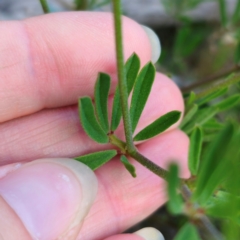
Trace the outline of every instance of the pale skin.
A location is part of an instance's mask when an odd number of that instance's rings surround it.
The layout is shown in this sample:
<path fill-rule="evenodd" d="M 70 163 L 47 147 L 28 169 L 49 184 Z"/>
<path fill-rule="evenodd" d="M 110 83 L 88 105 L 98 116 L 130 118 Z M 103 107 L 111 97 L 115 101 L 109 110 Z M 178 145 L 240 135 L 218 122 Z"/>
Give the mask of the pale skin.
<path fill-rule="evenodd" d="M 36 159 L 50 157 L 67 157 L 72 158 L 87 153 L 107 149 L 112 146 L 99 145 L 88 138 L 80 126 L 77 109 L 77 101 L 79 97 L 88 95 L 93 97 L 94 85 L 98 72 L 104 72 L 110 74 L 112 78 L 112 86 L 109 100 L 111 105 L 112 97 L 117 81 L 112 15 L 105 13 L 75 13 L 52 14 L 33 18 L 20 22 L 0 22 L 1 37 L 0 44 L 0 149 L 0 183 L 6 173 L 13 171 L 16 163 L 31 161 Z M 99 169 L 95 172 L 99 183 L 97 197 L 84 222 L 76 239 L 90 240 L 94 239 L 117 240 L 143 240 L 140 236 L 120 233 L 145 218 L 166 202 L 165 187 L 165 182 L 133 160 L 138 177 L 134 180 L 115 157 L 115 159 Z M 178 122 L 168 131 L 159 136 L 138 145 L 139 151 L 165 169 L 171 160 L 176 160 L 180 165 L 182 178 L 189 178 L 187 164 L 188 146 L 189 142 L 187 136 L 177 128 Z M 158 73 L 148 102 L 136 131 L 151 123 L 156 118 L 172 110 L 184 111 L 184 106 L 180 91 L 172 81 L 162 74 Z M 142 65 L 146 64 L 151 58 L 151 47 L 147 36 L 141 26 L 128 18 L 124 18 L 124 54 L 126 60 L 134 51 L 139 55 Z M 3 239 L 19 239 L 30 240 L 31 237 L 21 220 L 0 196 L 0 207 L 1 211 L 0 230 Z M 59 207 L 58 218 L 64 218 L 66 209 L 71 209 L 71 205 L 63 208 Z M 51 179 L 51 175 L 47 176 L 48 172 L 43 166 L 44 178 Z M 119 127 L 118 134 L 123 136 L 123 126 Z M 50 228 L 59 227 L 55 225 Z"/>

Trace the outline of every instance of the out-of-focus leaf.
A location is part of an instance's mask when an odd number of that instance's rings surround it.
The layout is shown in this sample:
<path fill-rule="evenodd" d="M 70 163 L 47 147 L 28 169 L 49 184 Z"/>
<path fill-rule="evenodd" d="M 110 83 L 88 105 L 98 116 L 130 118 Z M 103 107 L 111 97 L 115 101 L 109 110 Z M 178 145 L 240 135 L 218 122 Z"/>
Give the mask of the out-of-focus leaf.
<path fill-rule="evenodd" d="M 216 109 L 213 107 L 207 107 L 202 109 L 201 109 L 197 111 L 197 112 L 188 124 L 186 124 L 183 128 L 182 126 L 182 130 L 188 134 L 193 130 L 195 126 L 201 126 L 207 122 L 210 119 L 217 113 L 217 109 Z"/>
<path fill-rule="evenodd" d="M 216 132 L 212 133 L 204 133 L 203 140 L 204 143 L 208 142 L 212 142 L 214 139 L 216 135 Z"/>
<path fill-rule="evenodd" d="M 235 50 L 235 57 L 234 55 L 235 59 L 235 63 L 238 64 L 239 64 L 240 60 L 240 42 L 239 42 Z"/>
<path fill-rule="evenodd" d="M 227 124 L 216 136 L 215 138 L 208 146 L 202 160 L 199 171 L 196 186 L 196 190 L 194 193 L 194 197 L 202 204 L 206 202 L 218 185 L 225 179 L 226 175 L 224 172 L 226 171 L 227 163 L 226 155 L 228 147 L 231 142 L 233 136 L 234 130 L 232 124 Z"/>
<path fill-rule="evenodd" d="M 201 238 L 200 238 L 198 233 L 194 225 L 190 224 L 191 223 L 186 223 L 180 230 L 176 236 L 175 236 L 174 240 L 201 240 Z"/>
<path fill-rule="evenodd" d="M 214 105 L 218 110 L 219 111 L 224 111 L 233 107 L 239 103 L 240 101 L 239 102 L 240 98 L 240 95 L 238 94 L 236 94 L 232 96 Z"/>
<path fill-rule="evenodd" d="M 178 191 L 180 184 L 178 176 L 178 166 L 175 164 L 171 164 L 169 167 L 169 173 L 167 178 L 168 182 L 168 184 L 167 188 L 169 200 L 167 204 L 168 210 L 173 214 L 178 214 L 182 212 L 183 208 L 183 201 L 181 197 L 178 193 Z"/>
<path fill-rule="evenodd" d="M 223 88 L 211 93 L 196 101 L 196 102 L 199 106 L 209 102 L 210 101 L 225 94 L 228 90 L 228 88 L 224 87 L 226 88 Z"/>
<path fill-rule="evenodd" d="M 203 207 L 206 209 L 206 213 L 210 216 L 219 218 L 230 219 L 237 224 L 240 225 L 240 218 L 239 220 L 240 212 L 240 197 L 229 193 L 224 191 L 218 191 L 218 192 L 215 196 L 210 198 L 206 205 Z M 233 203 L 235 205 L 233 209 L 232 207 Z"/>
<path fill-rule="evenodd" d="M 106 151 L 97 152 L 85 155 L 78 157 L 77 157 L 74 159 L 83 163 L 93 170 L 95 170 L 103 165 L 113 158 L 113 157 L 117 155 L 117 151 L 115 150 L 104 150 Z"/>
<path fill-rule="evenodd" d="M 194 51 L 200 44 L 203 40 L 205 35 L 205 32 L 200 29 L 194 30 L 196 29 L 192 28 L 188 25 L 183 27 L 178 30 L 176 38 L 174 45 L 174 54 L 177 56 L 183 57 L 184 58 L 190 56 Z M 185 43 L 188 42 L 188 44 Z"/>
<path fill-rule="evenodd" d="M 167 129 L 179 120 L 181 115 L 181 112 L 177 111 L 171 111 L 164 115 L 159 118 L 142 130 L 134 137 L 134 141 L 139 141 L 148 139 L 153 137 L 161 133 Z"/>
<path fill-rule="evenodd" d="M 80 118 L 83 128 L 90 138 L 99 143 L 108 143 L 108 137 L 104 131 L 99 124 L 97 120 L 94 112 L 94 108 L 92 102 L 92 100 L 88 97 L 84 97 L 79 99 L 79 114 Z"/>
<path fill-rule="evenodd" d="M 40 0 L 41 5 L 44 12 L 45 13 L 50 13 L 50 11 L 51 13 L 50 8 L 48 4 L 47 0 Z"/>
<path fill-rule="evenodd" d="M 201 240 L 201 239 L 198 234 L 197 229 L 190 223 L 186 223 L 180 230 L 177 235 L 174 239 L 175 240 Z"/>
<path fill-rule="evenodd" d="M 226 27 L 228 21 L 227 14 L 227 8 L 226 1 L 224 0 L 218 0 L 219 4 L 219 10 L 220 14 L 221 22 L 224 27 Z"/>
<path fill-rule="evenodd" d="M 105 133 L 108 133 L 109 129 L 108 116 L 108 97 L 110 86 L 110 76 L 104 73 L 99 73 L 99 75 L 95 85 L 95 92 L 94 92 L 96 111 L 97 117 L 102 128 L 104 129 Z"/>
<path fill-rule="evenodd" d="M 219 122 L 214 118 L 213 118 L 209 120 L 203 125 L 204 130 L 207 130 L 214 131 L 222 129 L 223 125 L 223 124 Z"/>
<path fill-rule="evenodd" d="M 220 163 L 211 171 L 211 175 L 209 175 L 209 179 L 208 179 L 206 184 L 199 195 L 197 199 L 199 203 L 203 204 L 204 203 L 209 199 L 219 185 L 223 183 L 227 176 L 228 175 L 224 175 L 226 171 L 227 168 L 228 170 L 227 159 L 222 159 Z M 208 174 L 210 172 L 209 170 Z"/>
<path fill-rule="evenodd" d="M 193 104 L 191 108 L 188 110 L 183 119 L 180 125 L 180 128 L 182 128 L 190 121 L 197 111 L 198 110 L 198 106 L 197 104 Z"/>
<path fill-rule="evenodd" d="M 135 168 L 128 160 L 125 155 L 122 155 L 120 159 L 122 163 L 123 163 L 125 167 L 132 176 L 133 177 L 135 178 L 136 177 L 136 173 Z"/>
<path fill-rule="evenodd" d="M 201 154 L 203 136 L 202 131 L 199 127 L 196 127 L 193 131 L 190 138 L 190 139 L 189 158 L 188 163 L 189 168 L 192 175 L 196 175 L 198 171 L 199 164 L 200 158 L 200 152 Z"/>
<path fill-rule="evenodd" d="M 134 132 L 145 105 L 151 90 L 152 85 L 155 77 L 155 68 L 151 62 L 147 64 L 146 64 L 141 71 L 138 76 L 136 80 L 136 82 L 134 86 L 133 92 L 130 109 L 130 114 L 132 125 L 132 131 Z"/>
<path fill-rule="evenodd" d="M 125 65 L 125 70 L 127 83 L 128 89 L 128 96 L 132 90 L 134 84 L 138 73 L 140 68 L 140 60 L 138 56 L 134 53 L 127 61 Z M 119 90 L 119 86 L 117 86 L 114 97 L 112 115 L 111 126 L 111 130 L 114 131 L 115 131 L 118 126 L 119 125 L 122 114 L 121 109 L 120 94 Z"/>
<path fill-rule="evenodd" d="M 187 100 L 186 105 L 187 107 L 192 105 L 195 100 L 196 96 L 196 93 L 194 92 L 190 92 L 190 94 Z"/>
<path fill-rule="evenodd" d="M 235 8 L 233 15 L 232 14 L 232 19 L 233 23 L 237 23 L 235 22 L 239 21 L 240 17 L 240 0 L 237 0 L 236 3 L 235 7 L 234 10 Z"/>

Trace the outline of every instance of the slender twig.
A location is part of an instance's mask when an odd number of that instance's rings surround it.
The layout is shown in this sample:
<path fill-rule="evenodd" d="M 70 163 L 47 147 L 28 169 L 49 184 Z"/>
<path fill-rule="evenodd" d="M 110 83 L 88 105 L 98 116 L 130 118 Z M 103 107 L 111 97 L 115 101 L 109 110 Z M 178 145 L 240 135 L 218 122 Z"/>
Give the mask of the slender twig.
<path fill-rule="evenodd" d="M 48 5 L 47 0 L 40 0 L 41 5 L 44 12 L 45 13 L 50 13 L 50 9 Z"/>
<path fill-rule="evenodd" d="M 199 216 L 193 220 L 193 223 L 197 226 L 201 233 L 202 237 L 204 237 L 204 239 L 211 240 L 222 240 L 224 239 L 222 235 L 215 227 L 208 218 L 207 216 L 202 214 L 203 215 Z M 186 184 L 182 181 L 181 192 L 182 195 L 185 201 L 188 202 L 191 198 L 192 194 L 190 190 Z M 196 203 L 195 206 L 195 207 L 199 207 Z"/>
<path fill-rule="evenodd" d="M 239 82 L 240 80 L 240 75 L 234 75 L 234 74 L 230 76 L 225 80 L 216 85 L 213 85 L 213 86 L 203 90 L 200 92 L 196 94 L 195 100 L 197 100 L 201 98 L 210 94 L 211 93 L 221 89 L 226 88 L 234 84 Z"/>
<path fill-rule="evenodd" d="M 116 48 L 117 60 L 118 76 L 120 95 L 121 104 L 123 119 L 127 147 L 130 152 L 135 150 L 135 148 L 132 137 L 132 129 L 130 116 L 128 104 L 128 94 L 126 77 L 124 73 L 124 62 L 122 38 L 122 33 L 121 12 L 121 1 L 119 0 L 113 0 L 114 23 L 115 27 L 115 38 Z"/>
<path fill-rule="evenodd" d="M 220 80 L 228 75 L 232 73 L 240 70 L 240 66 L 238 65 L 231 67 L 211 76 L 203 80 L 199 80 L 198 82 L 194 83 L 193 84 L 186 87 L 181 88 L 181 90 L 184 94 L 185 93 L 189 92 L 194 89 L 202 86 L 215 81 Z"/>
<path fill-rule="evenodd" d="M 123 118 L 124 127 L 126 140 L 126 148 L 127 153 L 140 163 L 157 175 L 166 180 L 167 171 L 163 169 L 142 155 L 137 151 L 135 146 L 133 142 L 132 133 L 132 129 L 130 116 L 128 104 L 128 93 L 126 77 L 124 71 L 124 60 L 123 53 L 122 34 L 121 11 L 121 0 L 113 0 L 114 21 L 115 25 L 115 39 L 116 43 L 117 61 L 118 73 L 119 85 L 121 105 Z"/>
<path fill-rule="evenodd" d="M 135 151 L 130 153 L 129 154 L 129 155 L 152 172 L 159 176 L 160 177 L 166 180 L 167 180 L 168 172 L 144 156 L 137 151 Z"/>
<path fill-rule="evenodd" d="M 204 215 L 202 216 L 194 222 L 195 224 L 198 228 L 203 238 L 207 240 L 224 240 L 224 237 L 222 235 L 216 228 L 212 223 L 207 216 Z"/>
<path fill-rule="evenodd" d="M 126 154 L 131 156 L 141 164 L 160 177 L 167 180 L 168 172 L 160 167 L 138 152 L 133 142 L 132 135 L 132 129 L 130 116 L 129 112 L 128 101 L 128 94 L 126 78 L 124 72 L 124 62 L 122 40 L 121 17 L 121 4 L 120 0 L 113 0 L 114 21 L 115 27 L 115 37 L 117 57 L 117 63 L 119 84 L 120 96 L 123 118 L 124 128 L 126 140 Z M 221 240 L 220 236 L 215 228 L 211 223 L 205 215 L 202 219 L 200 218 L 199 220 L 205 231 L 210 233 L 211 239 L 216 239 Z M 191 194 L 186 185 L 183 189 L 184 198 L 190 199 Z M 111 143 L 115 143 L 121 147 L 125 146 L 122 141 L 118 141 L 115 137 Z"/>

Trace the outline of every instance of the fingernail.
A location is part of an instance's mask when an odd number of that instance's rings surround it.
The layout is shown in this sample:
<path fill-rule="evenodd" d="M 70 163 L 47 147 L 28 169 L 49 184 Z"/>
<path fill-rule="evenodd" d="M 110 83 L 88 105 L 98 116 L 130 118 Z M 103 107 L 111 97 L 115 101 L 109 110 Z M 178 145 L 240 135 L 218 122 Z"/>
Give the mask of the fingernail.
<path fill-rule="evenodd" d="M 0 180 L 0 195 L 9 205 L 14 210 L 33 239 L 45 240 L 46 239 L 67 239 L 72 235 L 76 234 L 73 229 L 78 230 L 80 224 L 88 212 L 94 201 L 97 191 L 97 180 L 93 172 L 85 165 L 74 160 L 65 158 L 50 159 L 41 159 L 22 165 L 14 171 L 10 172 Z"/>
<path fill-rule="evenodd" d="M 158 37 L 154 31 L 150 28 L 143 25 L 142 26 L 148 36 L 149 40 L 150 40 L 152 53 L 151 61 L 154 63 L 156 63 L 160 56 L 161 52 L 161 46 L 160 41 Z"/>
<path fill-rule="evenodd" d="M 157 229 L 150 227 L 146 227 L 148 228 L 144 228 L 139 230 L 134 233 L 136 235 L 140 236 L 145 240 L 164 240 L 164 238 L 162 234 Z"/>

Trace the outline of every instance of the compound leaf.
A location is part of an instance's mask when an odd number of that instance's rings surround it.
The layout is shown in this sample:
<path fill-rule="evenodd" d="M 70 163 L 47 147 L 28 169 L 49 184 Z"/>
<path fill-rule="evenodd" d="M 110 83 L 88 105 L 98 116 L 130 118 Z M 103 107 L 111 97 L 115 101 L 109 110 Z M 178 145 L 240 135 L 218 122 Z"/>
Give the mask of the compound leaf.
<path fill-rule="evenodd" d="M 120 158 L 121 162 L 123 163 L 125 167 L 132 176 L 133 177 L 135 178 L 136 177 L 136 173 L 135 168 L 129 161 L 125 155 L 122 155 Z"/>
<path fill-rule="evenodd" d="M 136 82 L 134 86 L 133 92 L 130 109 L 130 115 L 132 123 L 132 129 L 134 133 L 134 131 L 136 127 L 147 100 L 150 93 L 151 89 L 155 76 L 155 69 L 154 65 L 150 62 L 151 63 L 146 64 L 141 71 L 138 76 L 136 80 Z"/>
<path fill-rule="evenodd" d="M 138 56 L 134 53 L 127 61 L 125 65 L 125 70 L 127 83 L 128 89 L 128 95 L 131 92 L 136 79 L 138 73 L 140 68 L 140 60 Z M 119 90 L 119 86 L 117 86 L 114 97 L 111 123 L 111 131 L 115 131 L 118 126 L 119 125 L 122 114 L 121 109 L 120 94 Z"/>
<path fill-rule="evenodd" d="M 108 138 L 106 134 L 99 124 L 97 120 L 94 112 L 94 108 L 92 102 L 92 100 L 88 97 L 84 97 L 79 99 L 79 114 L 80 118 L 83 128 L 89 137 L 93 139 L 95 141 L 99 143 L 108 143 Z"/>
<path fill-rule="evenodd" d="M 104 73 L 99 73 L 98 78 L 95 85 L 95 90 L 94 95 L 95 99 L 96 113 L 97 117 L 102 128 L 104 129 L 105 133 L 108 133 L 109 128 L 108 117 L 108 97 L 110 86 L 110 76 Z"/>
<path fill-rule="evenodd" d="M 95 170 L 106 163 L 110 160 L 115 156 L 117 155 L 117 151 L 115 150 L 104 150 L 106 151 L 102 151 L 89 154 L 85 155 L 76 158 L 74 159 L 83 163 L 93 170 Z"/>
<path fill-rule="evenodd" d="M 199 127 L 196 127 L 193 131 L 191 135 L 190 140 L 189 156 L 188 163 L 189 169 L 192 175 L 196 175 L 198 171 L 199 163 L 200 159 L 200 155 L 202 147 L 203 136 L 202 131 Z"/>
<path fill-rule="evenodd" d="M 181 115 L 181 112 L 177 111 L 172 111 L 160 117 L 152 123 L 142 130 L 134 137 L 134 141 L 139 141 L 148 139 L 153 137 L 161 133 L 167 129 L 179 120 Z"/>

